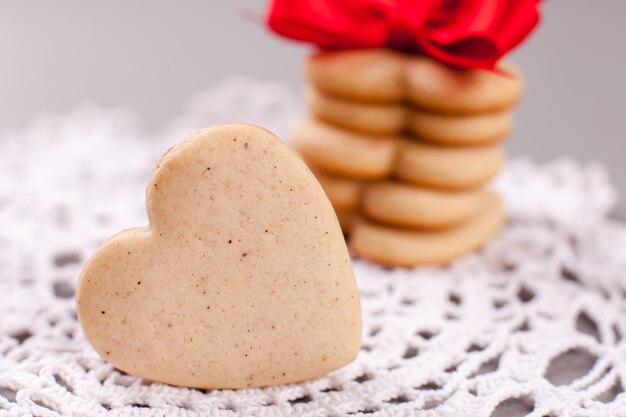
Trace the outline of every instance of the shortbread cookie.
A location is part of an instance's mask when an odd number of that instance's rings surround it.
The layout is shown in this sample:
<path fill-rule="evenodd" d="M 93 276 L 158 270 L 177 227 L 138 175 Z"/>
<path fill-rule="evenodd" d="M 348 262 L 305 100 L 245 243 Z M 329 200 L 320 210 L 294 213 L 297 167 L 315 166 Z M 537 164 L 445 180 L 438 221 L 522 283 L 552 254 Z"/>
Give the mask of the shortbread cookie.
<path fill-rule="evenodd" d="M 502 64 L 497 68 L 507 74 L 480 70 L 461 70 L 453 69 L 432 59 L 418 56 L 408 60 L 405 73 L 409 100 L 414 104 L 425 109 L 438 112 L 469 114 L 498 111 L 512 106 L 519 99 L 521 92 L 521 79 L 518 73 L 511 64 Z"/>
<path fill-rule="evenodd" d="M 414 184 L 441 189 L 454 190 L 471 189 L 484 185 L 498 173 L 503 159 L 503 149 L 498 145 L 466 147 L 447 147 L 412 141 L 403 141 L 398 152 L 397 160 L 394 170 L 397 177 Z"/>
<path fill-rule="evenodd" d="M 310 56 L 306 65 L 307 76 L 313 85 L 326 94 L 346 99 L 382 103 L 409 101 L 422 108 L 438 112 L 469 114 L 470 113 L 493 112 L 510 107 L 519 99 L 521 92 L 521 78 L 517 70 L 510 64 L 499 64 L 496 71 L 490 71 L 473 69 L 461 70 L 453 69 L 428 57 L 404 54 L 386 49 L 365 49 L 327 52 L 318 52 Z"/>
<path fill-rule="evenodd" d="M 408 124 L 409 108 L 402 104 L 381 104 L 347 100 L 334 97 L 320 92 L 317 88 L 310 86 L 305 90 L 305 100 L 308 107 L 317 118 L 338 126 L 363 132 L 375 134 L 390 135 L 400 133 Z"/>
<path fill-rule="evenodd" d="M 501 201 L 496 195 L 490 194 L 484 205 L 473 218 L 455 228 L 439 231 L 422 231 L 403 229 L 380 225 L 361 219 L 352 227 L 349 244 L 353 253 L 357 256 L 389 266 L 400 266 L 411 267 L 421 265 L 434 265 L 446 263 L 466 253 L 479 247 L 492 235 L 499 229 L 503 222 L 504 215 Z"/>
<path fill-rule="evenodd" d="M 97 352 L 120 370 L 162 383 L 211 389 L 252 387 L 292 383 L 317 377 L 352 361 L 359 349 L 361 326 L 359 298 L 345 242 L 333 210 L 320 185 L 305 164 L 276 137 L 262 128 L 243 124 L 227 124 L 197 131 L 165 153 L 148 183 L 146 198 L 149 226 L 126 230 L 106 240 L 85 265 L 77 287 L 77 312 L 85 334 Z"/>
<path fill-rule="evenodd" d="M 300 122 L 296 127 L 292 135 L 292 144 L 307 162 L 327 173 L 357 179 L 377 179 L 387 177 L 391 171 L 398 143 L 398 139 L 394 137 L 375 136 L 352 132 L 332 126 L 320 121 L 309 120 Z"/>
<path fill-rule="evenodd" d="M 420 139 L 447 145 L 479 145 L 493 143 L 501 140 L 509 134 L 512 127 L 512 117 L 510 109 L 495 112 L 469 115 L 459 115 L 439 114 L 413 109 L 409 118 L 409 130 Z"/>
<path fill-rule="evenodd" d="M 388 49 L 363 49 L 359 50 L 348 50 L 329 52 L 318 52 L 310 55 L 306 63 L 306 73 L 312 84 L 325 93 L 342 98 L 372 102 L 397 102 L 403 100 L 406 95 L 404 76 L 406 64 L 404 55 Z"/>
<path fill-rule="evenodd" d="M 362 182 L 354 180 L 330 176 L 321 173 L 317 170 L 313 169 L 315 175 L 336 211 L 342 210 L 345 211 L 354 211 L 358 209 L 360 203 L 362 184 Z"/>
<path fill-rule="evenodd" d="M 336 210 L 336 213 L 339 223 L 344 234 L 348 235 L 357 219 L 358 215 L 356 211 L 352 211 Z"/>
<path fill-rule="evenodd" d="M 503 139 L 510 132 L 512 125 L 512 117 L 509 109 L 487 113 L 464 115 L 437 113 L 422 110 L 402 104 L 370 103 L 340 99 L 320 92 L 315 87 L 309 86 L 305 92 L 305 100 L 309 108 L 316 117 L 331 124 L 359 132 L 384 135 L 396 135 L 405 130 L 409 130 L 422 139 L 450 145 L 470 145 L 490 143 Z"/>
<path fill-rule="evenodd" d="M 404 184 L 397 182 L 388 181 L 371 184 L 364 188 L 362 203 L 363 213 L 368 217 L 378 222 L 401 227 L 431 229 L 438 229 L 449 228 L 465 221 L 476 214 L 490 197 L 489 192 L 481 190 L 465 192 L 456 192 L 442 191 Z"/>

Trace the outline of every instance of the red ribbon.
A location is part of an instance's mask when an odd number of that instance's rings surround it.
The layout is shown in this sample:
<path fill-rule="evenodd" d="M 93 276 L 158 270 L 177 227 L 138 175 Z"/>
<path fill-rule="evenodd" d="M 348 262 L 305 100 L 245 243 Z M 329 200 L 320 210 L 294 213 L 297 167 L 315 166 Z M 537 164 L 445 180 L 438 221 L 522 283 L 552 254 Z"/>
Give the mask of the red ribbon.
<path fill-rule="evenodd" d="M 410 53 L 423 53 L 454 67 L 493 69 L 499 58 L 523 41 L 539 21 L 538 0 L 273 0 L 270 6 L 267 23 L 271 30 L 285 37 L 314 44 L 323 49 L 330 50 L 387 47 Z"/>

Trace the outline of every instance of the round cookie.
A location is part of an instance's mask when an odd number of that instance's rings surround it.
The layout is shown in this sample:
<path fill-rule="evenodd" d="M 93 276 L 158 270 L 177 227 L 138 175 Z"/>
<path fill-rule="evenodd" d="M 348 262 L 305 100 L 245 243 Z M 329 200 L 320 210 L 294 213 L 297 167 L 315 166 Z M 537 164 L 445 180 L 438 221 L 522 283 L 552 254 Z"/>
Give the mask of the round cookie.
<path fill-rule="evenodd" d="M 405 98 L 405 84 L 404 80 L 405 58 L 402 54 L 388 49 L 370 49 L 348 50 L 328 52 L 318 52 L 311 55 L 306 62 L 306 73 L 308 78 L 314 86 L 327 94 L 347 99 L 375 102 L 398 102 Z"/>
<path fill-rule="evenodd" d="M 389 136 L 374 136 L 355 133 L 332 126 L 320 121 L 310 120 L 300 122 L 292 133 L 292 144 L 308 163 L 329 174 L 357 179 L 378 179 L 387 177 L 391 172 L 399 139 Z"/>
<path fill-rule="evenodd" d="M 517 70 L 510 64 L 500 64 L 499 69 L 506 73 L 500 73 L 481 70 L 457 70 L 446 66 L 432 59 L 424 57 L 415 57 L 407 62 L 405 75 L 408 91 L 408 97 L 411 102 L 419 107 L 438 112 L 467 114 L 498 111 L 510 107 L 519 99 L 521 92 L 521 77 Z"/>
<path fill-rule="evenodd" d="M 463 192 L 451 192 L 428 189 L 396 182 L 386 182 L 375 183 L 365 186 L 361 203 L 363 212 L 367 217 L 378 222 L 400 227 L 431 229 L 440 229 L 452 227 L 467 220 L 478 212 L 490 196 L 489 192 L 482 190 Z"/>
<path fill-rule="evenodd" d="M 447 263 L 463 254 L 479 247 L 492 235 L 496 232 L 503 223 L 504 215 L 501 201 L 495 194 L 490 194 L 483 208 L 470 220 L 455 228 L 442 231 L 424 231 L 408 230 L 375 224 L 362 219 L 353 225 L 349 245 L 353 253 L 357 256 L 389 266 L 399 266 L 412 267 L 420 265 L 435 265 Z"/>
<path fill-rule="evenodd" d="M 412 109 L 408 123 L 409 130 L 415 135 L 421 139 L 446 145 L 479 145 L 493 143 L 501 140 L 509 134 L 513 124 L 511 111 L 507 109 L 494 112 L 469 115 L 454 115 L 433 113 L 416 109 Z"/>
<path fill-rule="evenodd" d="M 314 87 L 310 85 L 305 91 L 305 101 L 308 107 L 317 118 L 342 127 L 372 134 L 395 134 L 403 130 L 408 123 L 409 109 L 404 104 L 370 103 L 340 99 L 323 93 Z"/>
<path fill-rule="evenodd" d="M 454 190 L 471 189 L 484 185 L 498 173 L 503 159 L 503 151 L 500 145 L 494 145 L 467 147 L 445 147 L 421 142 L 404 140 L 401 144 L 398 152 L 394 170 L 397 177 L 410 183 L 439 189 Z"/>
<path fill-rule="evenodd" d="M 330 201 L 336 211 L 353 211 L 358 209 L 360 203 L 362 183 L 354 180 L 329 176 L 321 173 L 317 170 L 313 170 L 316 177 Z"/>

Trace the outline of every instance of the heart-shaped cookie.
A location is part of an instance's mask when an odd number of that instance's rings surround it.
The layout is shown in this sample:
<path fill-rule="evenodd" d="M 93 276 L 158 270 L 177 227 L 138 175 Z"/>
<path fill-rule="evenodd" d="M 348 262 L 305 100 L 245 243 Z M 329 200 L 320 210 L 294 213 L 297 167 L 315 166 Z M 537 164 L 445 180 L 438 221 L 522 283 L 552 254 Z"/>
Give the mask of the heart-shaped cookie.
<path fill-rule="evenodd" d="M 522 82 L 519 72 L 509 63 L 504 62 L 497 65 L 498 72 L 506 72 L 507 76 L 485 70 L 455 70 L 435 60 L 417 55 L 408 55 L 382 48 L 334 51 L 325 51 L 312 54 L 306 62 L 306 76 L 314 86 L 328 95 L 354 101 L 373 103 L 393 103 L 408 102 L 422 109 L 440 113 L 461 114 L 472 114 L 498 111 L 512 106 L 520 96 Z"/>
<path fill-rule="evenodd" d="M 78 315 L 85 334 L 97 352 L 123 371 L 160 382 L 200 388 L 238 388 L 290 383 L 317 377 L 352 361 L 360 346 L 361 318 L 360 303 L 350 260 L 335 213 L 318 182 L 303 162 L 276 137 L 262 128 L 243 124 L 225 124 L 195 132 L 164 154 L 148 184 L 146 198 L 149 227 L 126 230 L 106 240 L 85 265 L 77 289 Z"/>
<path fill-rule="evenodd" d="M 433 113 L 400 103 L 384 104 L 347 100 L 331 96 L 322 92 L 310 85 L 305 92 L 305 101 L 309 109 L 315 117 L 334 125 L 350 130 L 367 134 L 384 135 L 398 135 L 407 131 L 417 138 L 430 142 L 454 146 L 469 146 L 489 144 L 500 141 L 509 134 L 512 127 L 512 116 L 510 108 L 493 112 L 466 115 Z"/>

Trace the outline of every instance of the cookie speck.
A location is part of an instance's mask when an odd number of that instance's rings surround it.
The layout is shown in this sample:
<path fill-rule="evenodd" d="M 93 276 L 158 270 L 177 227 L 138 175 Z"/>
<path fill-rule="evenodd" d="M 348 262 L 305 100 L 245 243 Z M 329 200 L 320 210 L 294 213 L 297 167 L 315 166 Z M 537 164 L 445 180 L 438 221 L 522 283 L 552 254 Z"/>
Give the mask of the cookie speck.
<path fill-rule="evenodd" d="M 264 229 L 266 230 L 263 232 L 268 233 L 268 229 Z"/>
<path fill-rule="evenodd" d="M 229 242 L 227 243 L 232 244 L 232 239 L 227 241 Z"/>
<path fill-rule="evenodd" d="M 245 142 L 244 144 L 244 148 L 248 148 L 249 145 L 248 142 Z"/>
<path fill-rule="evenodd" d="M 104 316 L 105 312 L 104 310 L 100 312 L 102 313 L 100 314 L 103 314 Z"/>
<path fill-rule="evenodd" d="M 128 251 L 128 255 L 132 254 L 131 253 L 131 251 Z"/>
<path fill-rule="evenodd" d="M 141 285 L 141 281 L 139 281 L 138 280 L 137 285 Z"/>
<path fill-rule="evenodd" d="M 237 138 L 233 138 L 233 142 L 236 142 L 237 140 Z"/>
<path fill-rule="evenodd" d="M 243 254 L 242 252 L 242 255 L 240 256 L 245 257 L 248 255 L 245 251 Z"/>
<path fill-rule="evenodd" d="M 206 170 L 209 171 L 211 170 L 211 167 L 207 167 Z"/>

